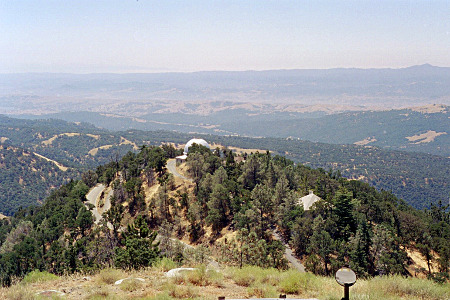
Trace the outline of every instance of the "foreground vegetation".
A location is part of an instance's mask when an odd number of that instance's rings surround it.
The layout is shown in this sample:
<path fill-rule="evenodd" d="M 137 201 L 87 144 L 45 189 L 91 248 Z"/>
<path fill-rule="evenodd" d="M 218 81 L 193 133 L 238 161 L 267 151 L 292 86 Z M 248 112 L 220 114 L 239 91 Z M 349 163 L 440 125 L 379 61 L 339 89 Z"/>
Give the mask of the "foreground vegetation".
<path fill-rule="evenodd" d="M 115 269 L 105 269 L 93 274 L 88 275 L 74 274 L 69 276 L 51 277 L 46 272 L 35 272 L 9 288 L 0 289 L 0 299 L 41 299 L 39 293 L 50 290 L 66 293 L 63 297 L 53 293 L 53 299 L 195 299 L 209 299 L 214 300 L 221 296 L 228 298 L 248 298 L 255 297 L 262 298 L 277 297 L 281 294 L 286 294 L 288 298 L 313 298 L 335 300 L 341 299 L 344 290 L 336 282 L 334 278 L 317 276 L 307 273 L 301 273 L 292 270 L 282 271 L 275 269 L 265 269 L 257 267 L 231 268 L 212 270 L 200 266 L 194 271 L 186 272 L 176 278 L 169 278 L 164 275 L 166 269 L 159 265 L 139 271 L 126 271 Z M 417 299 L 444 300 L 450 298 L 450 283 L 440 285 L 431 281 L 414 278 L 406 278 L 398 276 L 385 276 L 367 280 L 361 279 L 350 289 L 351 299 L 383 299 L 387 300 L 402 299 Z M 128 278 L 119 285 L 113 284 L 118 280 Z"/>
<path fill-rule="evenodd" d="M 137 154 L 130 152 L 121 159 L 84 173 L 81 180 L 72 181 L 53 192 L 43 205 L 19 210 L 12 218 L 0 221 L 0 283 L 6 287 L 36 269 L 58 275 L 95 272 L 106 267 L 114 267 L 129 271 L 147 268 L 164 256 L 180 263 L 204 263 L 210 255 L 225 265 L 238 267 L 255 266 L 283 270 L 287 268 L 282 242 L 274 238 L 274 230 L 278 231 L 283 241 L 290 246 L 313 274 L 331 276 L 343 265 L 349 265 L 360 278 L 395 275 L 412 276 L 420 273 L 441 284 L 449 280 L 450 256 L 450 214 L 447 206 L 438 205 L 424 211 L 416 210 L 390 193 L 377 191 L 366 183 L 345 179 L 337 172 L 326 172 L 322 169 L 315 170 L 267 152 L 238 157 L 228 149 L 213 150 L 194 144 L 190 149 L 184 170 L 192 180 L 175 179 L 165 168 L 168 159 L 180 153 L 171 145 L 144 147 Z M 95 225 L 91 211 L 92 207 L 86 203 L 87 191 L 100 182 L 114 192 L 109 210 L 103 214 L 103 221 Z M 298 199 L 310 191 L 323 198 L 308 211 L 304 211 Z M 426 264 L 423 268 L 417 268 L 408 253 L 411 248 L 422 257 Z M 188 247 L 172 239 L 183 240 L 197 247 Z"/>

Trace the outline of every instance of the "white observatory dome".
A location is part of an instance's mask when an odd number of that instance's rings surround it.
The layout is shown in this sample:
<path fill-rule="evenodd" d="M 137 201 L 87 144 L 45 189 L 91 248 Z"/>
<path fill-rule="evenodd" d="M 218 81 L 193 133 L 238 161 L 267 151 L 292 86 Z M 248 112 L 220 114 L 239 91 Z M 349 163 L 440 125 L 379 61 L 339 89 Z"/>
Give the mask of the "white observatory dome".
<path fill-rule="evenodd" d="M 186 155 L 188 154 L 188 150 L 194 143 L 200 145 L 207 147 L 209 150 L 210 148 L 210 146 L 205 140 L 201 139 L 192 139 L 185 145 L 183 154 Z"/>

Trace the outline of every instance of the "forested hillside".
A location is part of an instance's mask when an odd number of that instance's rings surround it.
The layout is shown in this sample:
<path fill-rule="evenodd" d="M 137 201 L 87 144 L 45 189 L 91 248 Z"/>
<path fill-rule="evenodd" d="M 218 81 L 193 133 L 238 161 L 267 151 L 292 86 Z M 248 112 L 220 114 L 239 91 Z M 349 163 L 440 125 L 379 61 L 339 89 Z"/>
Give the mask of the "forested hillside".
<path fill-rule="evenodd" d="M 9 118 L 4 116 L 0 116 L 0 137 L 3 137 L 3 143 L 24 148 L 37 153 L 60 163 L 65 166 L 75 168 L 81 170 L 86 170 L 111 161 L 113 156 L 122 156 L 130 150 L 137 150 L 137 146 L 132 142 L 126 140 L 118 134 L 99 129 L 87 123 L 70 123 L 63 121 L 54 119 L 34 121 Z"/>
<path fill-rule="evenodd" d="M 450 187 L 450 158 L 420 153 L 411 153 L 400 151 L 388 151 L 372 146 L 344 145 L 336 145 L 289 139 L 265 138 L 215 137 L 211 136 L 210 139 L 218 143 L 245 148 L 269 149 L 296 162 L 316 168 L 321 168 L 329 172 L 331 170 L 339 173 L 346 178 L 358 179 L 366 182 L 380 190 L 392 191 L 398 197 L 417 208 L 430 207 L 431 202 L 435 204 L 441 199 L 444 203 L 449 203 Z"/>
<path fill-rule="evenodd" d="M 78 172 L 70 169 L 66 170 L 62 170 L 53 163 L 46 160 L 34 154 L 20 148 L 0 144 L 0 210 L 3 214 L 10 215 L 14 213 L 19 207 L 24 206 L 36 205 L 48 196 L 51 189 L 58 188 L 62 185 L 78 175 Z"/>
<path fill-rule="evenodd" d="M 308 270 L 317 274 L 330 275 L 346 263 L 361 277 L 394 274 L 413 275 L 417 273 L 424 273 L 437 281 L 447 281 L 450 261 L 450 216 L 447 206 L 440 204 L 424 211 L 414 209 L 388 192 L 378 192 L 366 183 L 345 179 L 336 172 L 328 173 L 320 169 L 316 170 L 268 152 L 245 155 L 238 159 L 232 151 L 217 149 L 213 152 L 202 146 L 195 145 L 190 148 L 186 165 L 181 167 L 193 181 L 175 178 L 165 170 L 166 160 L 180 153 L 173 146 L 155 147 L 143 147 L 137 154 L 130 152 L 119 161 L 100 166 L 96 170 L 84 173 L 81 180 L 71 182 L 54 191 L 41 206 L 33 206 L 19 211 L 11 218 L 0 222 L 0 280 L 3 285 L 10 285 L 12 276 L 22 276 L 34 269 L 47 270 L 56 274 L 96 270 L 111 265 L 126 269 L 139 269 L 152 264 L 162 255 L 181 262 L 192 260 L 199 262 L 209 253 L 222 263 L 236 266 L 255 265 L 266 267 L 286 268 L 286 262 L 283 258 L 284 246 L 273 238 L 273 230 L 278 230 L 304 262 Z M 83 205 L 87 191 L 99 181 L 113 189 L 112 206 L 103 216 L 104 220 L 95 226 L 89 205 Z M 297 203 L 300 196 L 307 194 L 311 190 L 322 198 L 310 211 L 305 211 Z M 188 240 L 198 246 L 189 253 L 170 242 L 170 237 Z M 426 269 L 417 269 L 407 251 L 417 251 L 428 264 Z M 160 243 L 155 242 L 157 231 L 160 236 Z"/>
<path fill-rule="evenodd" d="M 112 161 L 117 161 L 129 151 L 137 151 L 143 145 L 160 145 L 164 143 L 174 143 L 182 147 L 191 137 L 200 137 L 223 146 L 232 146 L 250 149 L 261 149 L 273 151 L 277 154 L 288 157 L 295 162 L 326 170 L 338 171 L 347 178 L 358 178 L 380 189 L 391 191 L 397 196 L 417 208 L 430 207 L 430 203 L 437 203 L 440 199 L 447 204 L 450 191 L 449 158 L 418 153 L 410 153 L 398 151 L 388 151 L 376 147 L 351 145 L 336 145 L 310 142 L 294 139 L 266 138 L 245 138 L 241 137 L 187 134 L 165 131 L 145 131 L 133 130 L 113 132 L 97 128 L 85 123 L 78 124 L 55 120 L 21 120 L 0 116 L 0 141 L 2 145 L 21 148 L 31 153 L 35 153 L 57 162 L 71 171 L 79 174 L 84 171 Z M 0 202 L 0 212 L 11 214 L 20 206 L 29 205 L 18 198 L 22 191 L 17 185 L 7 193 L 5 185 L 0 184 L 3 194 L 10 195 L 4 202 Z M 45 195 L 48 186 L 35 185 L 35 189 L 40 191 L 37 195 Z M 58 172 L 56 176 L 62 176 L 66 172 Z M 14 177 L 14 173 L 9 172 L 7 176 Z M 65 179 L 61 177 L 57 181 L 62 183 Z"/>

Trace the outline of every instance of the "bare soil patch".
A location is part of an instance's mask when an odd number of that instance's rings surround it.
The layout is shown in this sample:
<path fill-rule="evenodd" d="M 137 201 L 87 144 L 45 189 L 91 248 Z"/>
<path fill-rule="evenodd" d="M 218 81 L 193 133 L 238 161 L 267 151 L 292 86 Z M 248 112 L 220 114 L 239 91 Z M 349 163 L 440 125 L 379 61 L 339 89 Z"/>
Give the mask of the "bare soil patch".
<path fill-rule="evenodd" d="M 68 167 L 66 167 L 56 161 L 53 160 L 43 156 L 35 152 L 34 153 L 35 155 L 39 157 L 55 164 L 59 169 L 63 171 L 67 171 L 68 169 Z"/>
<path fill-rule="evenodd" d="M 422 106 L 418 107 L 415 107 L 411 108 L 411 110 L 422 113 L 439 113 L 444 112 L 446 111 L 446 107 L 444 105 L 438 104 L 431 104 L 429 105 Z"/>
<path fill-rule="evenodd" d="M 409 140 L 409 141 L 415 144 L 428 143 L 433 142 L 437 136 L 448 134 L 445 132 L 438 132 L 430 130 L 425 133 L 420 134 L 405 138 Z"/>
<path fill-rule="evenodd" d="M 56 140 L 58 137 L 65 136 L 71 137 L 75 136 L 79 136 L 82 134 L 78 133 L 64 133 L 62 134 L 56 135 L 49 139 L 41 142 L 42 144 L 47 145 L 51 145 L 55 139 Z"/>
<path fill-rule="evenodd" d="M 358 145 L 366 145 L 377 141 L 377 139 L 373 137 L 367 137 L 366 139 L 359 141 L 358 141 L 353 144 Z"/>

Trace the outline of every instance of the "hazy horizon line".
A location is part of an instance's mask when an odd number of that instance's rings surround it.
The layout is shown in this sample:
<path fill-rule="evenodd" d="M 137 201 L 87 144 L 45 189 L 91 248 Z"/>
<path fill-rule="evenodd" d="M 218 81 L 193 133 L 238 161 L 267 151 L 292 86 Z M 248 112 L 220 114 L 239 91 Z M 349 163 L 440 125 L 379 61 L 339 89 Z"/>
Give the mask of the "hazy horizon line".
<path fill-rule="evenodd" d="M 154 71 L 126 71 L 94 72 L 47 72 L 43 71 L 15 72 L 0 72 L 0 74 L 5 75 L 36 74 L 60 74 L 83 75 L 106 74 L 115 74 L 119 75 L 134 74 L 168 74 L 172 73 L 183 74 L 206 73 L 223 72 L 223 73 L 256 72 L 279 71 L 293 71 L 336 70 L 399 70 L 412 68 L 417 67 L 444 68 L 450 68 L 450 66 L 440 66 L 434 65 L 427 63 L 420 64 L 398 67 L 391 67 L 387 66 L 383 67 L 342 67 L 320 68 L 290 68 L 268 69 L 229 70 L 219 69 L 208 70 L 186 71 L 167 70 L 167 71 L 162 70 Z"/>

